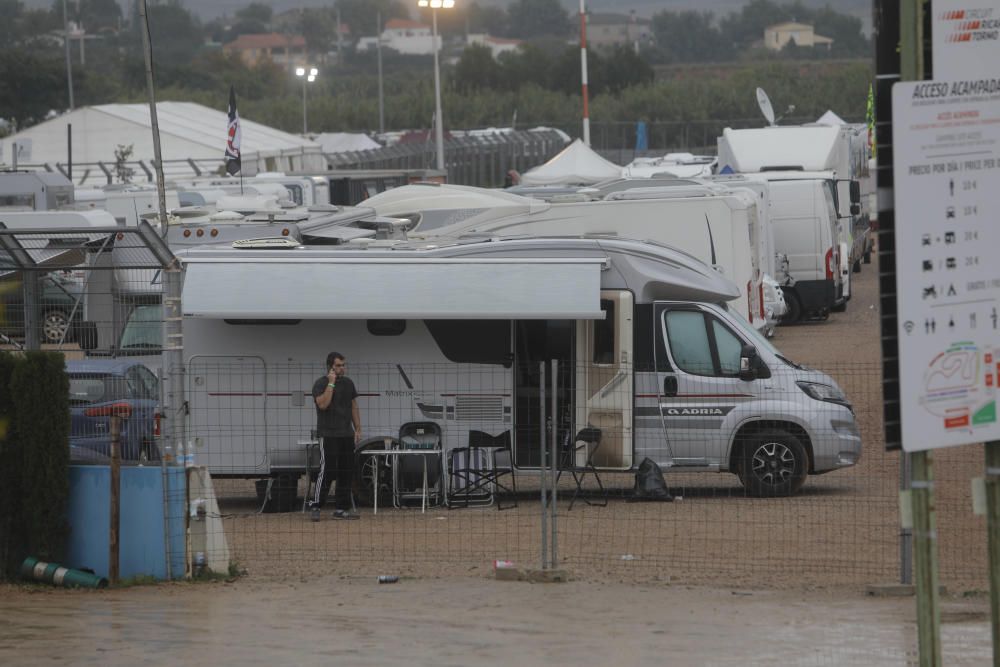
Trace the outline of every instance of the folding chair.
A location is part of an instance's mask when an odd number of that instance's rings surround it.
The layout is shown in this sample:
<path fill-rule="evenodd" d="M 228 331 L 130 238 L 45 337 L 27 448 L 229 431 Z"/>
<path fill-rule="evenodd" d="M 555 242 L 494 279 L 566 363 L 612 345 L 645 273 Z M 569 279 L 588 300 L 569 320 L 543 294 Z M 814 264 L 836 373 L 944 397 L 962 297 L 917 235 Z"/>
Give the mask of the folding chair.
<path fill-rule="evenodd" d="M 578 496 L 582 496 L 585 503 L 592 506 L 606 507 L 608 503 L 608 497 L 597 470 L 593 463 L 594 455 L 598 451 L 602 436 L 601 430 L 595 427 L 587 426 L 579 431 L 572 440 L 568 430 L 563 442 L 560 468 L 557 478 L 557 482 L 564 471 L 569 471 L 573 478 L 576 487 L 567 510 L 571 510 Z M 583 488 L 583 482 L 587 474 L 592 474 L 597 484 L 602 502 L 592 502 Z M 583 464 L 578 463 L 579 458 L 583 458 Z"/>
<path fill-rule="evenodd" d="M 443 483 L 441 451 L 442 445 L 442 432 L 440 426 L 433 422 L 409 422 L 400 427 L 398 440 L 400 449 L 426 451 L 426 454 L 416 454 L 397 457 L 393 467 L 393 499 L 396 507 L 401 507 L 406 500 L 425 499 L 429 505 L 438 504 L 443 498 Z M 425 470 L 427 487 L 425 497 L 424 480 Z"/>
<path fill-rule="evenodd" d="M 509 509 L 517 506 L 516 480 L 510 443 L 510 432 L 506 431 L 497 437 L 478 430 L 472 430 L 469 434 L 469 446 L 452 449 L 449 459 L 449 484 L 448 507 L 468 507 L 476 505 L 488 505 L 496 502 L 498 510 Z M 511 494 L 512 503 L 504 507 L 502 494 Z"/>

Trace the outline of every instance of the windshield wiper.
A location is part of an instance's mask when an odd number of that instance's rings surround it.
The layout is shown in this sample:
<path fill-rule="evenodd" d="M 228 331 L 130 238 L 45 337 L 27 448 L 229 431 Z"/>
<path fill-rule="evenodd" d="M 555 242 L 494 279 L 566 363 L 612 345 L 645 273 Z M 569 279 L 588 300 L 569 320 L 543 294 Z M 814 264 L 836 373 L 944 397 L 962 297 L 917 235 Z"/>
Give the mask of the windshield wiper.
<path fill-rule="evenodd" d="M 781 355 L 776 355 L 778 358 L 780 360 L 792 367 L 798 370 L 807 370 L 802 366 Z"/>

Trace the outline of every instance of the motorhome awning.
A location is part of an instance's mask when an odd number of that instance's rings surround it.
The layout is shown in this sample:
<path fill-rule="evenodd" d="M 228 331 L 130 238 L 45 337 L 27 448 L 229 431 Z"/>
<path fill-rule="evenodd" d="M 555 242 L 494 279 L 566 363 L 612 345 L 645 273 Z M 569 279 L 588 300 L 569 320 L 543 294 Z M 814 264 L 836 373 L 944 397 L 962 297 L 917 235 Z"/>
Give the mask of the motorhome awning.
<path fill-rule="evenodd" d="M 584 258 L 521 259 L 517 258 L 477 259 L 370 259 L 338 258 L 327 261 L 249 260 L 229 261 L 212 258 L 187 260 L 182 298 L 183 313 L 187 316 L 224 319 L 603 319 L 600 302 L 602 259 Z"/>

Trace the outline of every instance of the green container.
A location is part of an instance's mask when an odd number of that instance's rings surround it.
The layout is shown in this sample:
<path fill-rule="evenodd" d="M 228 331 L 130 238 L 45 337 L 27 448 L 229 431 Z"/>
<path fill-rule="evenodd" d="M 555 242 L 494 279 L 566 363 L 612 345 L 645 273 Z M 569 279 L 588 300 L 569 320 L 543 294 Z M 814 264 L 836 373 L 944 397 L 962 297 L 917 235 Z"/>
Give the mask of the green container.
<path fill-rule="evenodd" d="M 20 570 L 21 578 L 28 580 L 39 581 L 65 587 L 99 588 L 105 588 L 109 585 L 107 579 L 91 573 L 64 567 L 54 563 L 45 562 L 33 557 L 28 557 L 23 562 Z"/>

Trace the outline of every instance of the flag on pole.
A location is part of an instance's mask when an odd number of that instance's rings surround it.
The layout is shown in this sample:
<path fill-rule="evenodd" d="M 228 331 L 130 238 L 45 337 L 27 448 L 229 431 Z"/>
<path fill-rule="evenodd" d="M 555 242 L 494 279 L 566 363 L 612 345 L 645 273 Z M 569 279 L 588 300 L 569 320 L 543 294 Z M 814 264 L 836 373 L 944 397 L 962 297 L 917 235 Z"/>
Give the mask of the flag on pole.
<path fill-rule="evenodd" d="M 874 99 L 873 86 L 870 84 L 868 96 L 867 100 L 866 119 L 868 130 L 868 139 L 871 155 L 874 157 L 876 153 L 875 128 L 875 122 Z"/>
<path fill-rule="evenodd" d="M 241 140 L 241 132 L 239 118 L 237 110 L 235 91 L 231 85 L 229 100 L 228 113 L 228 128 L 225 153 L 226 172 L 231 175 L 235 175 L 241 171 L 241 154 L 240 150 Z"/>

